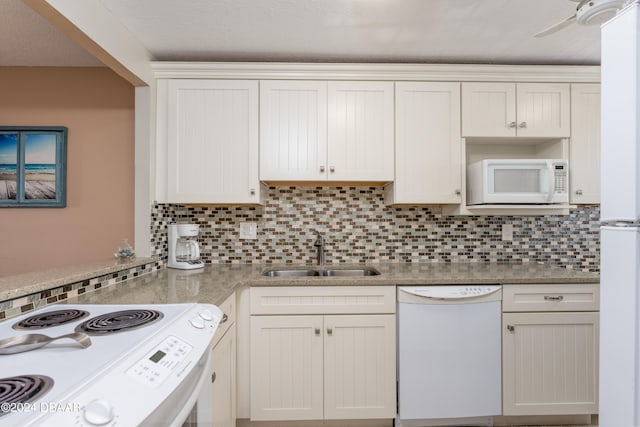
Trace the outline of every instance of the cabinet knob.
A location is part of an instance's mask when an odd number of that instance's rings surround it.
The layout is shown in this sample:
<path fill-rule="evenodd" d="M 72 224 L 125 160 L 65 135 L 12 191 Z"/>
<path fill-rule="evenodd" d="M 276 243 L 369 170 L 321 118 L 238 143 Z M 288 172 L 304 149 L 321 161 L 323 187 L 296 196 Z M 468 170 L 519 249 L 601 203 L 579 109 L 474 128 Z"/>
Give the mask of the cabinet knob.
<path fill-rule="evenodd" d="M 517 125 L 515 121 L 511 121 L 513 122 L 510 122 L 508 127 L 511 128 L 516 128 L 516 124 Z"/>
<path fill-rule="evenodd" d="M 331 173 L 334 173 L 335 171 L 335 166 L 330 166 L 330 169 L 329 169 Z"/>
<path fill-rule="evenodd" d="M 250 188 L 250 193 L 251 195 L 255 195 L 256 194 L 256 190 L 252 188 L 251 190 Z"/>
<path fill-rule="evenodd" d="M 507 330 L 511 332 L 514 332 L 515 328 L 513 325 L 507 325 Z"/>
<path fill-rule="evenodd" d="M 461 194 L 461 190 L 459 189 L 457 189 L 454 191 L 455 195 L 460 196 Z"/>
<path fill-rule="evenodd" d="M 327 328 L 327 333 L 328 335 L 332 335 L 332 328 Z"/>
<path fill-rule="evenodd" d="M 320 168 L 319 167 L 321 173 L 324 173 L 325 171 L 325 166 L 323 165 L 321 165 Z"/>
<path fill-rule="evenodd" d="M 319 336 L 320 334 L 320 328 L 315 328 L 315 335 Z"/>
<path fill-rule="evenodd" d="M 216 372 L 213 372 L 211 376 L 211 383 L 214 383 L 216 379 Z"/>
<path fill-rule="evenodd" d="M 519 126 L 519 128 L 526 128 L 527 126 L 527 122 L 521 122 Z"/>
<path fill-rule="evenodd" d="M 228 316 L 227 314 L 223 314 L 223 315 L 219 323 L 222 324 L 228 321 Z"/>
<path fill-rule="evenodd" d="M 583 190 L 579 189 L 575 191 L 575 194 L 578 195 L 583 195 Z"/>

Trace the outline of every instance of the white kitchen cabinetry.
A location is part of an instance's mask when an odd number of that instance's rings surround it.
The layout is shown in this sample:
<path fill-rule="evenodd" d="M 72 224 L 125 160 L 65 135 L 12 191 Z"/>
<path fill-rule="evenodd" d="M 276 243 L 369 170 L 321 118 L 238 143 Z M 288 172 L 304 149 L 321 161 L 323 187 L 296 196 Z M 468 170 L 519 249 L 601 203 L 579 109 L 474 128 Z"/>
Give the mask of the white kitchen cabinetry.
<path fill-rule="evenodd" d="M 462 136 L 467 137 L 568 137 L 570 133 L 570 84 L 536 83 L 516 83 L 464 82 L 462 86 Z"/>
<path fill-rule="evenodd" d="M 600 204 L 600 135 L 601 131 L 600 122 L 600 84 L 571 84 L 571 120 L 570 161 L 569 165 L 570 177 L 569 183 L 570 187 L 570 203 L 581 204 Z"/>
<path fill-rule="evenodd" d="M 385 198 L 386 204 L 449 204 L 461 202 L 461 182 L 462 176 L 461 163 L 460 110 L 460 83 L 422 82 L 396 82 L 396 109 L 395 178 L 394 183 L 386 187 Z"/>
<path fill-rule="evenodd" d="M 251 420 L 256 421 L 374 419 L 393 419 L 396 413 L 395 287 L 277 287 L 251 288 Z"/>
<path fill-rule="evenodd" d="M 393 82 L 328 82 L 328 171 L 330 180 L 345 181 L 392 181 L 394 177 L 394 91 Z"/>
<path fill-rule="evenodd" d="M 260 135 L 261 139 L 260 158 L 260 179 L 264 181 L 363 181 L 384 182 L 393 180 L 394 120 L 393 82 L 262 81 L 260 92 Z"/>
<path fill-rule="evenodd" d="M 166 201 L 172 203 L 226 203 L 253 204 L 260 203 L 260 186 L 258 174 L 258 81 L 245 80 L 169 79 L 159 85 L 158 116 L 158 159 L 159 199 L 163 200 L 166 191 Z M 165 146 L 166 155 L 162 151 Z"/>
<path fill-rule="evenodd" d="M 212 400 L 213 426 L 218 427 L 236 427 L 236 338 L 235 315 L 235 293 L 219 306 L 225 315 L 214 337 L 211 359 Z"/>
<path fill-rule="evenodd" d="M 260 179 L 266 181 L 325 180 L 327 176 L 327 81 L 298 81 L 266 80 L 260 82 Z"/>
<path fill-rule="evenodd" d="M 503 293 L 503 415 L 555 415 L 594 414 L 598 412 L 598 399 L 599 289 L 597 284 L 584 284 L 566 285 L 557 284 L 553 285 L 504 285 Z"/>

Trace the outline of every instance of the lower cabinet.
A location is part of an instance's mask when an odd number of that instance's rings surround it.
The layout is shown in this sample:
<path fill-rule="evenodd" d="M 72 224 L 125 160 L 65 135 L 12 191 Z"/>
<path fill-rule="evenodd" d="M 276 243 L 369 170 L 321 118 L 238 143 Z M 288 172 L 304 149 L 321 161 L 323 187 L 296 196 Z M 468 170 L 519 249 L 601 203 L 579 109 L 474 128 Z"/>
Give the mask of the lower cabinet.
<path fill-rule="evenodd" d="M 598 285 L 505 285 L 503 295 L 503 311 L 512 311 L 503 313 L 503 415 L 555 415 L 594 414 L 598 412 L 598 358 L 599 334 Z"/>
<path fill-rule="evenodd" d="M 251 419 L 255 421 L 280 420 L 309 420 L 392 419 L 396 413 L 396 337 L 395 314 L 388 311 L 394 311 L 395 287 L 391 287 L 386 293 L 391 303 L 383 303 L 384 308 L 372 305 L 368 310 L 388 312 L 383 314 L 367 314 L 255 315 L 251 315 Z M 344 302 L 361 294 L 360 302 L 367 301 L 366 287 L 359 287 L 350 295 L 340 295 L 331 300 L 330 289 L 318 290 L 318 295 L 328 292 L 324 301 L 319 297 L 307 299 L 319 303 L 312 311 L 350 311 L 355 308 Z M 273 292 L 274 289 L 252 288 L 258 292 Z M 372 287 L 375 295 L 382 287 Z M 282 291 L 295 293 L 296 289 L 290 288 Z M 361 306 L 356 312 L 368 311 Z"/>
<path fill-rule="evenodd" d="M 212 364 L 213 370 L 212 374 L 213 414 L 213 426 L 218 427 L 236 427 L 236 383 L 235 379 L 236 371 L 236 336 L 235 325 L 232 325 L 212 350 Z"/>
<path fill-rule="evenodd" d="M 236 348 L 237 344 L 235 318 L 235 293 L 219 306 L 224 314 L 215 336 L 211 356 L 212 406 L 212 426 L 217 427 L 236 427 Z"/>

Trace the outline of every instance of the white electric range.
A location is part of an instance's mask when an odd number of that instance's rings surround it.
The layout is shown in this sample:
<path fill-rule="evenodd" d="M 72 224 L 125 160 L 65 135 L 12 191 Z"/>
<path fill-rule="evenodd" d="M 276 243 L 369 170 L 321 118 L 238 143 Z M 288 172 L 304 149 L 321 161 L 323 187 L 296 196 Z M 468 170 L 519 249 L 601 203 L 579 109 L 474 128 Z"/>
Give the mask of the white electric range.
<path fill-rule="evenodd" d="M 86 333 L 92 342 L 86 349 L 71 339 L 61 339 L 37 349 L 15 354 L 0 354 L 0 426 L 85 426 L 182 425 L 188 417 L 194 418 L 196 404 L 210 381 L 208 373 L 210 353 L 213 336 L 223 314 L 214 304 L 188 304 L 124 305 L 52 305 L 0 322 L 0 340 L 20 335 L 36 333 L 55 337 L 75 332 Z M 207 418 L 206 409 L 212 402 L 204 402 L 197 411 Z"/>

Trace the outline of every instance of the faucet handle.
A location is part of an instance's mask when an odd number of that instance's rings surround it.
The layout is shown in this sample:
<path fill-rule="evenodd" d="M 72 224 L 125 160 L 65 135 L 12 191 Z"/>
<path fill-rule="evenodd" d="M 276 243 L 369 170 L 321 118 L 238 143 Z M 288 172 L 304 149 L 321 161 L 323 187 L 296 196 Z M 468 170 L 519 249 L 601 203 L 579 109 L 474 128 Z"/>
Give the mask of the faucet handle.
<path fill-rule="evenodd" d="M 313 232 L 317 234 L 317 238 L 315 244 L 314 242 L 314 246 L 321 246 L 325 244 L 325 239 L 321 232 L 316 229 L 312 229 Z"/>

